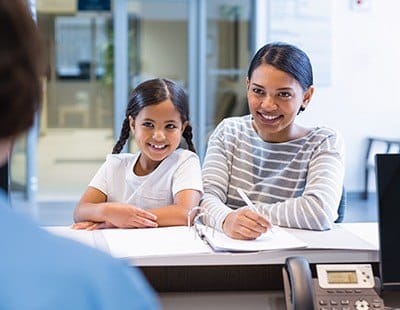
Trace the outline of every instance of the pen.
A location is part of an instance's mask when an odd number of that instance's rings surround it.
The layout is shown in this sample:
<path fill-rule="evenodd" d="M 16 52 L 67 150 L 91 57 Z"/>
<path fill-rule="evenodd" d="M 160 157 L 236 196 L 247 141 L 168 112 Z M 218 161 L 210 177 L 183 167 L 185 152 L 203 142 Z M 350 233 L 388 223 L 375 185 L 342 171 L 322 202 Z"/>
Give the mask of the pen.
<path fill-rule="evenodd" d="M 237 188 L 237 192 L 238 192 L 240 196 L 249 208 L 253 211 L 257 213 L 259 213 L 257 209 L 253 203 L 252 203 L 248 197 L 241 188 Z M 272 234 L 273 230 L 273 226 L 271 222 L 271 227 L 269 229 L 271 232 Z"/>
<path fill-rule="evenodd" d="M 237 191 L 242 199 L 243 199 L 247 206 L 251 209 L 256 212 L 258 212 L 255 206 L 250 200 L 248 197 L 241 188 L 238 188 Z"/>

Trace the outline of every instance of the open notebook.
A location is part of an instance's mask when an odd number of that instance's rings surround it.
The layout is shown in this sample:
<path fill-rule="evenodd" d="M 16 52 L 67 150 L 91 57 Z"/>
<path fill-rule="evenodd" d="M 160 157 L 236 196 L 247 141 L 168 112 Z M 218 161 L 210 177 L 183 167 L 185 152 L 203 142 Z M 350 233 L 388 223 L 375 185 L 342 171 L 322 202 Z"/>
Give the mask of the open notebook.
<path fill-rule="evenodd" d="M 121 258 L 134 257 L 196 254 L 209 253 L 213 251 L 248 252 L 255 251 L 276 250 L 280 250 L 296 248 L 305 248 L 307 244 L 289 233 L 275 226 L 273 233 L 269 232 L 254 240 L 237 240 L 229 238 L 223 233 L 201 224 L 195 224 L 198 237 L 195 237 L 194 226 L 190 230 L 185 226 L 139 229 L 106 229 L 102 231 L 109 248 L 110 252 L 113 256 Z"/>
<path fill-rule="evenodd" d="M 214 251 L 246 252 L 255 251 L 280 250 L 298 248 L 303 248 L 307 247 L 307 244 L 279 227 L 275 226 L 272 231 L 270 230 L 254 240 L 241 240 L 233 239 L 227 236 L 222 232 L 212 229 L 201 224 L 196 224 L 195 227 L 201 238 L 207 242 Z"/>

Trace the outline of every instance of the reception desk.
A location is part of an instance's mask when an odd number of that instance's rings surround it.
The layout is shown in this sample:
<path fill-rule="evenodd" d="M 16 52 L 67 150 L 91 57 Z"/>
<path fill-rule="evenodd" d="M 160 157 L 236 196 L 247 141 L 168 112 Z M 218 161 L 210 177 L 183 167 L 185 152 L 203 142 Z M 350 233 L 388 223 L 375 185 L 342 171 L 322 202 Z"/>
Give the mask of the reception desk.
<path fill-rule="evenodd" d="M 379 248 L 378 239 L 378 228 L 376 223 L 344 223 L 335 225 L 332 230 L 320 232 L 294 229 L 284 229 L 307 244 L 306 248 L 251 252 L 215 252 L 210 249 L 203 252 L 189 249 L 186 254 L 184 250 L 176 254 L 165 254 L 165 247 L 161 248 L 162 240 L 157 241 L 152 238 L 146 238 L 147 230 L 130 230 L 128 234 L 144 233 L 139 240 L 134 242 L 126 241 L 126 247 L 133 247 L 129 255 L 123 255 L 115 251 L 112 243 L 116 240 L 107 239 L 106 231 L 75 231 L 65 227 L 46 227 L 50 232 L 79 241 L 107 252 L 114 256 L 128 261 L 128 263 L 140 267 L 154 288 L 159 292 L 244 291 L 275 290 L 282 290 L 282 281 L 281 268 L 286 258 L 292 256 L 303 256 L 309 260 L 313 273 L 316 263 L 372 263 L 375 275 L 378 275 Z M 184 240 L 175 240 L 178 245 L 185 249 Z M 139 247 L 145 247 L 155 250 L 152 252 L 144 252 Z M 142 254 L 135 256 L 135 249 Z M 198 238 L 195 242 L 203 242 Z"/>
<path fill-rule="evenodd" d="M 106 230 L 88 231 L 80 231 L 72 230 L 68 227 L 45 227 L 52 233 L 78 241 L 106 252 L 133 265 L 139 266 L 151 284 L 158 292 L 163 309 L 189 309 L 193 310 L 212 309 L 227 309 L 231 310 L 242 309 L 285 309 L 282 278 L 282 267 L 287 257 L 294 256 L 302 256 L 308 259 L 314 278 L 316 264 L 329 263 L 340 264 L 367 263 L 372 265 L 374 275 L 379 277 L 379 243 L 377 223 L 343 223 L 335 225 L 332 230 L 320 232 L 292 229 L 283 229 L 308 245 L 304 248 L 251 252 L 215 252 L 199 239 L 193 239 L 193 230 L 181 229 L 179 234 L 175 235 L 175 240 L 169 236 L 161 234 L 160 240 L 155 239 L 152 229 L 113 230 L 115 234 L 112 239 Z M 399 305 L 400 295 L 396 292 L 387 292 L 382 296 L 386 305 Z M 122 245 L 122 251 L 117 251 L 117 244 Z M 200 247 L 192 247 L 193 243 Z"/>

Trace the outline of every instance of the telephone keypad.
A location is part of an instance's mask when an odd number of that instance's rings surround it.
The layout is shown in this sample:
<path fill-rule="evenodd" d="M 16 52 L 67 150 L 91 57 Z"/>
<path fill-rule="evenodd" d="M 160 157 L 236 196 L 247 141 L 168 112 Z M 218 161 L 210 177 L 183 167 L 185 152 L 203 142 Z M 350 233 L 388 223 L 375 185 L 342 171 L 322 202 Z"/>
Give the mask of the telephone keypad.
<path fill-rule="evenodd" d="M 325 289 L 321 288 L 318 284 L 318 280 L 313 278 L 314 282 L 315 295 L 317 296 L 317 300 L 318 307 L 315 309 L 322 310 L 383 310 L 384 308 L 383 301 L 379 297 L 376 292 L 373 288 L 367 288 L 337 289 L 333 288 Z"/>
<path fill-rule="evenodd" d="M 383 309 L 383 304 L 379 299 L 374 299 L 369 303 L 366 299 L 360 298 L 355 299 L 354 301 L 349 301 L 352 299 L 348 299 L 343 296 L 335 296 L 339 299 L 319 299 L 318 302 L 320 306 L 319 310 L 342 310 L 361 309 L 359 310 L 366 309 L 371 309 L 370 306 L 374 309 Z M 329 303 L 332 307 L 326 307 Z M 351 305 L 355 306 L 353 309 Z"/>

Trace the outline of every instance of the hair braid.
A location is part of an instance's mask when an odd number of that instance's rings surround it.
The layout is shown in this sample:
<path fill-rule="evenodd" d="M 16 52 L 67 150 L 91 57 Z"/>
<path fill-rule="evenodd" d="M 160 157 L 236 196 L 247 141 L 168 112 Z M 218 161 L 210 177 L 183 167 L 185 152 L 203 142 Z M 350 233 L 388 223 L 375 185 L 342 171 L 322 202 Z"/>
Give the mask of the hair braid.
<path fill-rule="evenodd" d="M 121 151 L 126 142 L 129 137 L 130 131 L 129 121 L 128 117 L 126 117 L 123 123 L 123 125 L 121 131 L 120 136 L 117 142 L 113 148 L 112 153 L 113 154 L 119 154 Z"/>
<path fill-rule="evenodd" d="M 192 141 L 193 136 L 192 132 L 192 128 L 190 124 L 188 124 L 185 129 L 182 135 L 185 139 L 186 142 L 188 146 L 188 149 L 193 152 L 196 153 L 196 151 L 194 145 Z"/>

